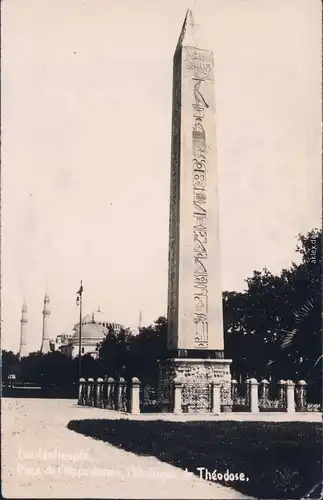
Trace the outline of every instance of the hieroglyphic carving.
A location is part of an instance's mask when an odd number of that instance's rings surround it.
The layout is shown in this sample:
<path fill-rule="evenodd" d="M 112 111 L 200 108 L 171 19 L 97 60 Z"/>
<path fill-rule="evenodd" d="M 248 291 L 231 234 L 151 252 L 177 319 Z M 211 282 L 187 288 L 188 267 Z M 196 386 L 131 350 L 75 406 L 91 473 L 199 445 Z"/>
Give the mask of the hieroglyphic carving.
<path fill-rule="evenodd" d="M 187 50 L 187 55 L 189 59 L 200 60 L 200 61 L 212 63 L 213 61 L 213 52 L 208 50 L 201 49 L 197 49 L 192 47 L 188 47 Z"/>
<path fill-rule="evenodd" d="M 188 47 L 187 48 L 185 63 L 186 70 L 192 71 L 196 74 L 194 75 L 205 80 L 212 80 L 213 60 L 213 53 L 210 51 L 201 50 Z"/>
<path fill-rule="evenodd" d="M 204 107 L 208 108 L 209 106 L 205 100 L 199 89 L 200 89 L 201 82 L 204 80 L 196 80 L 198 81 L 194 84 L 194 88 L 195 108 L 196 110 L 196 107 L 201 108 L 203 109 Z"/>
<path fill-rule="evenodd" d="M 194 305 L 193 317 L 194 331 L 194 348 L 208 348 L 208 284 L 207 261 L 207 203 L 206 186 L 207 164 L 207 147 L 204 118 L 209 105 L 204 96 L 205 90 L 203 86 L 205 81 L 210 81 L 213 77 L 213 52 L 201 50 L 186 46 L 176 51 L 174 56 L 173 77 L 172 141 L 171 167 L 170 206 L 169 235 L 169 265 L 168 288 L 168 348 L 177 348 L 178 322 L 178 293 L 179 271 L 179 202 L 181 135 L 181 105 L 182 71 L 189 71 L 192 84 L 193 102 L 193 124 L 192 137 L 193 169 L 193 205 L 194 275 L 193 279 L 194 293 L 193 297 Z"/>
<path fill-rule="evenodd" d="M 195 328 L 194 339 L 194 344 L 196 348 L 208 348 L 208 283 L 207 260 L 207 206 L 206 185 L 207 163 L 207 151 L 206 136 L 203 124 L 203 120 L 205 111 L 209 106 L 200 90 L 202 79 L 193 78 L 193 93 L 195 102 L 193 105 L 193 112 L 194 122 L 192 134 L 193 150 L 193 215 L 194 221 L 193 225 L 194 253 L 194 290 L 193 295 L 195 308 L 193 316 Z"/>
<path fill-rule="evenodd" d="M 177 316 L 178 312 L 177 303 L 178 269 L 179 227 L 179 199 L 178 192 L 179 188 L 180 132 L 180 117 L 181 95 L 181 65 L 180 56 L 177 55 L 177 60 L 174 61 L 173 90 L 172 128 L 171 172 L 170 195 L 169 243 L 169 266 L 168 289 L 168 343 L 171 348 L 174 343 L 174 338 L 177 333 Z"/>

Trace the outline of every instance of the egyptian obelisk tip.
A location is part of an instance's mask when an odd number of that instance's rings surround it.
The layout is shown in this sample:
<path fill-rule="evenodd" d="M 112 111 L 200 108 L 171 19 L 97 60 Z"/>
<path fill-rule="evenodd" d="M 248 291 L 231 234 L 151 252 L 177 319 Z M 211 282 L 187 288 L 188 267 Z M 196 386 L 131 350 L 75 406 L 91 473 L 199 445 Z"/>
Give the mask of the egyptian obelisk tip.
<path fill-rule="evenodd" d="M 177 49 L 183 46 L 187 46 L 192 47 L 204 49 L 204 44 L 202 38 L 201 40 L 200 26 L 196 23 L 194 19 L 193 12 L 191 9 L 187 9 L 185 17 L 180 35 L 178 41 L 177 45 Z"/>

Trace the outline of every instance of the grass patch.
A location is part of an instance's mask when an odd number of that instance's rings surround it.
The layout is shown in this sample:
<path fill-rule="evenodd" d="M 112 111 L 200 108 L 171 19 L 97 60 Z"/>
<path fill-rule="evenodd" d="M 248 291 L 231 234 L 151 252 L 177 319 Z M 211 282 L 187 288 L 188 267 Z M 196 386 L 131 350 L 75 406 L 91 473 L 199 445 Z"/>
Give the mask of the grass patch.
<path fill-rule="evenodd" d="M 216 469 L 218 473 L 225 473 L 227 469 L 232 473 L 244 473 L 247 481 L 234 481 L 216 480 L 222 484 L 232 487 L 246 495 L 263 499 L 292 499 L 300 498 L 322 477 L 321 442 L 321 425 L 317 423 L 288 422 L 280 423 L 254 422 L 208 422 L 202 421 L 184 422 L 111 420 L 78 420 L 69 422 L 68 429 L 107 442 L 115 446 L 140 455 L 150 455 L 184 470 L 186 468 L 198 476 L 201 474 L 196 467 L 205 467 L 211 473 Z"/>

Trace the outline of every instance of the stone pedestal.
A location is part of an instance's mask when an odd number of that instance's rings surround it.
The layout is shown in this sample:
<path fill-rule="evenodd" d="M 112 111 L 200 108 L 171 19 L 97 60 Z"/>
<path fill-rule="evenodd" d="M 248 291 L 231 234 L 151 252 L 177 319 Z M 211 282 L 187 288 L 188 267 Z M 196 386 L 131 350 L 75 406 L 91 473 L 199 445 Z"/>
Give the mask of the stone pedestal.
<path fill-rule="evenodd" d="M 230 406 L 231 402 L 231 380 L 230 365 L 232 360 L 220 359 L 173 358 L 169 358 L 159 363 L 159 395 L 158 393 L 159 404 L 162 412 L 173 412 L 175 408 L 175 390 L 177 390 L 178 382 L 181 381 L 181 404 L 183 413 L 207 413 L 212 412 L 213 398 L 213 392 L 212 387 L 215 382 L 221 385 L 221 406 Z"/>

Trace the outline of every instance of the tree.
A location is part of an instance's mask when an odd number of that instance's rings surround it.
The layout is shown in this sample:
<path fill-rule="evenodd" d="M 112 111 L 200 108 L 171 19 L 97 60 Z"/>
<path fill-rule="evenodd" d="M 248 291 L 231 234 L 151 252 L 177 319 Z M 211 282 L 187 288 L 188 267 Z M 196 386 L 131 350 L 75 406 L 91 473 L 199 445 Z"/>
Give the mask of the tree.
<path fill-rule="evenodd" d="M 142 380 L 158 381 L 158 361 L 167 355 L 166 345 L 167 325 L 166 317 L 159 317 L 153 324 L 147 327 L 141 328 L 138 335 L 134 335 L 127 329 L 123 327 L 119 330 L 115 330 L 114 326 L 110 326 L 107 334 L 99 349 L 99 356 L 104 365 L 105 374 L 114 378 L 122 377 L 129 379 L 135 376 Z"/>
<path fill-rule="evenodd" d="M 7 383 L 8 375 L 12 374 L 16 375 L 17 380 L 18 379 L 20 374 L 20 364 L 18 354 L 15 354 L 11 351 L 2 350 L 1 354 L 2 372 L 2 380 Z"/>
<path fill-rule="evenodd" d="M 28 356 L 21 359 L 21 377 L 24 382 L 30 382 L 42 387 L 46 387 L 51 385 L 66 386 L 73 384 L 76 380 L 76 368 L 74 360 L 71 359 L 59 352 L 55 351 L 47 354 L 43 354 L 39 352 L 32 353 Z"/>
<path fill-rule="evenodd" d="M 158 379 L 158 361 L 167 357 L 167 350 L 166 346 L 167 340 L 167 321 L 165 317 L 161 316 L 151 325 L 147 327 L 141 328 L 139 334 L 133 337 L 131 345 L 131 372 L 141 380 L 148 380 L 154 383 L 156 383 Z"/>
<path fill-rule="evenodd" d="M 322 358 L 322 339 L 321 335 L 322 321 L 322 298 L 321 277 L 322 231 L 315 229 L 304 235 L 298 235 L 298 241 L 297 250 L 302 256 L 302 263 L 298 266 L 294 266 L 289 277 L 294 293 L 294 300 L 297 306 L 294 311 L 294 315 L 292 327 L 284 330 L 282 339 L 281 348 L 293 361 L 297 368 L 297 376 L 311 382 L 321 382 L 322 378 L 322 366 L 320 362 Z"/>
<path fill-rule="evenodd" d="M 319 360 L 321 352 L 321 232 L 315 229 L 304 235 L 299 235 L 296 249 L 302 256 L 302 261 L 297 266 L 294 262 L 289 269 L 284 269 L 277 277 L 264 268 L 261 272 L 255 270 L 252 277 L 246 280 L 247 288 L 243 293 L 225 292 L 223 301 L 224 315 L 225 343 L 228 357 L 233 358 L 233 371 L 258 378 L 271 375 L 275 378 L 304 379 L 317 382 L 321 377 Z"/>
<path fill-rule="evenodd" d="M 129 329 L 123 327 L 116 329 L 115 325 L 108 325 L 108 332 L 104 340 L 99 344 L 99 358 L 104 365 L 105 374 L 114 378 L 125 377 L 129 376 L 129 360 L 130 356 L 129 354 L 132 335 Z"/>

